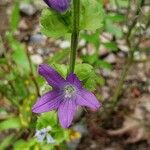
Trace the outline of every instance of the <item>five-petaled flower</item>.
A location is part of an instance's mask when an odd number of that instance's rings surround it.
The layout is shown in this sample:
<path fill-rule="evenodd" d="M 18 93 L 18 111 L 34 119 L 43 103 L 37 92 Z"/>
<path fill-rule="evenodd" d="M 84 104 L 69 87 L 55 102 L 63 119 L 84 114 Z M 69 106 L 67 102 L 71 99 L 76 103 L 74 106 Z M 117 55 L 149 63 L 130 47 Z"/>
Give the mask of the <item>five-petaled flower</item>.
<path fill-rule="evenodd" d="M 40 113 L 47 112 L 53 110 L 58 110 L 58 113 L 59 121 L 62 127 L 65 128 L 69 127 L 72 121 L 78 106 L 85 106 L 91 108 L 92 110 L 96 110 L 100 107 L 100 103 L 99 102 L 96 98 L 93 93 L 90 92 L 83 88 L 82 84 L 79 80 L 75 74 L 71 73 L 67 76 L 66 80 L 57 72 L 52 68 L 45 64 L 41 64 L 39 67 L 39 74 L 41 75 L 47 80 L 48 84 L 52 86 L 53 90 L 48 92 L 45 94 L 40 98 L 38 100 L 34 106 L 33 105 L 32 111 L 35 113 Z"/>
<path fill-rule="evenodd" d="M 70 5 L 70 0 L 44 0 L 47 5 L 51 8 L 61 13 L 62 13 L 67 11 Z"/>

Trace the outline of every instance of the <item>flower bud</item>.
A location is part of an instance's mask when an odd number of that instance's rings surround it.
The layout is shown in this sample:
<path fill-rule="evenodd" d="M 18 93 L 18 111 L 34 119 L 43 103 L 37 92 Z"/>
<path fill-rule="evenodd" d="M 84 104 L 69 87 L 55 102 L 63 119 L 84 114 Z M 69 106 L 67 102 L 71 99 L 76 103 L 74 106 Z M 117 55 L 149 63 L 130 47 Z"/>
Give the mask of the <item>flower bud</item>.
<path fill-rule="evenodd" d="M 44 0 L 47 5 L 51 8 L 57 11 L 58 12 L 62 13 L 67 11 L 70 5 L 70 0 Z"/>

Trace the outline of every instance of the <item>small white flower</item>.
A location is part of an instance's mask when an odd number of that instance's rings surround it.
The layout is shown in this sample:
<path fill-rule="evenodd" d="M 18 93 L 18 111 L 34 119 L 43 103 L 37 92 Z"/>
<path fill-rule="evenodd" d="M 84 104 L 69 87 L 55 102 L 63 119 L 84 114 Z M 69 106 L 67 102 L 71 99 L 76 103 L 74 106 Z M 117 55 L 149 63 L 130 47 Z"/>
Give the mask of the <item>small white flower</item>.
<path fill-rule="evenodd" d="M 37 130 L 35 136 L 39 142 L 43 142 L 46 136 L 46 132 L 44 130 L 43 132 L 43 128 L 42 130 Z"/>
<path fill-rule="evenodd" d="M 55 143 L 55 140 L 53 138 L 48 132 L 52 130 L 51 126 L 46 127 L 48 128 L 44 128 L 40 130 L 36 130 L 35 136 L 38 142 L 43 142 L 46 138 L 46 141 L 49 145 L 50 143 L 53 144 Z"/>
<path fill-rule="evenodd" d="M 48 135 L 47 133 L 46 140 L 47 138 L 47 143 L 50 144 L 54 144 L 56 142 L 49 133 Z"/>

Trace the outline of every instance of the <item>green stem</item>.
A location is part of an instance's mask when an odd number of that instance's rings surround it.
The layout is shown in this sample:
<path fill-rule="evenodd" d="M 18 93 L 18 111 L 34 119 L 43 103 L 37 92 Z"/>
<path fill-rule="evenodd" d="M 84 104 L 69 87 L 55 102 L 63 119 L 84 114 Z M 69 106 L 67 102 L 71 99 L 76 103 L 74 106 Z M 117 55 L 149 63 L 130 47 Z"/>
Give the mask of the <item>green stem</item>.
<path fill-rule="evenodd" d="M 71 43 L 71 49 L 70 58 L 69 73 L 73 73 L 74 71 L 75 66 L 76 54 L 78 45 L 79 31 L 80 14 L 80 0 L 73 0 L 73 16 L 72 14 L 73 20 L 72 24 L 73 30 L 72 28 Z"/>
<path fill-rule="evenodd" d="M 116 87 L 114 94 L 112 97 L 112 107 L 113 107 L 117 104 L 118 100 L 118 97 L 121 95 L 123 86 L 125 80 L 129 70 L 131 66 L 133 61 L 133 57 L 134 47 L 131 47 L 130 38 L 132 31 L 135 26 L 137 22 L 137 20 L 141 10 L 141 8 L 144 4 L 144 0 L 141 0 L 140 6 L 139 7 L 136 12 L 136 16 L 133 21 L 126 36 L 126 40 L 129 48 L 130 49 L 129 52 L 126 65 L 125 66 L 123 69 L 122 74 L 121 72 L 121 77 L 119 81 L 117 86 Z"/>
<path fill-rule="evenodd" d="M 38 84 L 36 80 L 36 76 L 35 78 L 34 73 L 31 60 L 30 56 L 27 45 L 26 48 L 26 52 L 29 64 L 30 70 L 30 77 L 32 80 L 35 86 L 36 90 L 36 91 L 37 96 L 40 96 L 40 92 Z"/>
<path fill-rule="evenodd" d="M 119 81 L 113 96 L 112 99 L 112 107 L 116 106 L 117 102 L 118 102 L 118 98 L 120 95 L 121 94 L 123 85 L 129 70 L 131 65 L 133 61 L 133 56 L 129 56 L 127 60 L 127 63 L 123 69 L 122 74 L 121 72 L 121 77 Z"/>

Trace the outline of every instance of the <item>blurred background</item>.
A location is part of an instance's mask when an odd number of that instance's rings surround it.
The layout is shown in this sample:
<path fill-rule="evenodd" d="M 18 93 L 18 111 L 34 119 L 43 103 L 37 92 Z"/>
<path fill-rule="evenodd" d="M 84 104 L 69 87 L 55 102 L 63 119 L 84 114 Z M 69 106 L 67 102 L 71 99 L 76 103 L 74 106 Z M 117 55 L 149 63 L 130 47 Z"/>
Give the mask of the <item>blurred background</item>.
<path fill-rule="evenodd" d="M 87 109 L 79 109 L 75 118 L 74 123 L 69 130 L 61 129 L 57 121 L 57 117 L 52 113 L 39 117 L 36 124 L 37 115 L 32 114 L 31 109 L 32 106 L 40 95 L 49 88 L 41 77 L 37 73 L 38 64 L 45 63 L 53 64 L 57 70 L 65 70 L 68 61 L 70 42 L 70 38 L 61 38 L 57 39 L 46 36 L 40 32 L 40 18 L 42 9 L 47 7 L 42 0 L 24 0 L 20 1 L 14 0 L 0 0 L 0 143 L 0 150 L 54 150 L 52 149 L 63 150 L 149 150 L 150 148 L 150 26 L 150 0 L 96 0 L 102 4 L 102 17 L 97 19 L 101 19 L 102 27 L 94 32 L 81 31 L 79 43 L 77 62 L 90 64 L 97 75 L 91 74 L 94 78 L 85 82 L 89 89 L 94 92 L 97 97 L 103 104 L 102 108 L 97 112 L 93 112 Z M 47 141 L 39 142 L 36 135 L 38 129 L 46 128 L 48 125 L 52 126 L 52 130 L 45 133 L 45 137 L 51 135 L 55 139 L 55 144 Z"/>

